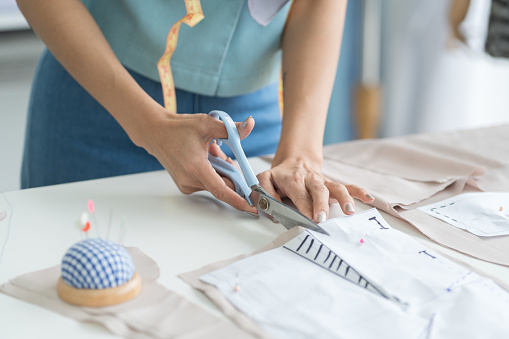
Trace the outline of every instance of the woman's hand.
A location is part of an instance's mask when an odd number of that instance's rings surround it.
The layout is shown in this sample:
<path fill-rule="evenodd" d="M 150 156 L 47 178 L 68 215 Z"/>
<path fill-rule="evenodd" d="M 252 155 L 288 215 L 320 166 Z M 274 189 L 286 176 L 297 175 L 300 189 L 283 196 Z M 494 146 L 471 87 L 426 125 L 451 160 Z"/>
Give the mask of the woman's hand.
<path fill-rule="evenodd" d="M 327 219 L 329 212 L 329 202 L 337 201 L 345 214 L 350 215 L 355 213 L 354 197 L 366 203 L 372 202 L 375 198 L 365 190 L 355 185 L 344 185 L 333 181 L 324 176 L 321 172 L 321 163 L 305 157 L 292 157 L 284 160 L 279 163 L 273 163 L 273 168 L 258 175 L 261 186 L 265 188 L 270 195 L 279 200 L 283 198 L 290 198 L 299 210 L 303 214 L 317 222 L 322 222 Z"/>
<path fill-rule="evenodd" d="M 233 188 L 233 184 L 227 179 L 220 176 L 214 169 L 208 159 L 209 152 L 230 162 L 217 145 L 210 142 L 215 138 L 227 138 L 227 132 L 223 122 L 207 114 L 173 114 L 167 113 L 165 118 L 144 128 L 148 133 L 141 137 L 140 144 L 158 159 L 171 176 L 181 192 L 187 194 L 202 190 L 207 190 L 217 199 L 229 204 L 238 210 L 256 213 L 256 208 L 249 205 L 246 200 L 236 193 Z M 241 139 L 249 135 L 254 126 L 254 120 L 250 117 L 243 122 L 235 123 Z"/>
<path fill-rule="evenodd" d="M 344 185 L 332 181 L 321 174 L 324 130 L 326 118 L 338 62 L 347 4 L 347 0 L 315 0 L 313 1 L 294 1 L 288 16 L 282 39 L 283 60 L 282 67 L 284 94 L 284 109 L 281 138 L 271 169 L 259 175 L 259 181 L 266 190 L 276 198 L 288 197 L 304 215 L 318 222 L 326 220 L 329 210 L 328 200 L 337 200 L 345 214 L 353 214 L 355 209 L 353 198 L 357 198 L 366 203 L 374 200 L 364 189 L 351 185 Z"/>

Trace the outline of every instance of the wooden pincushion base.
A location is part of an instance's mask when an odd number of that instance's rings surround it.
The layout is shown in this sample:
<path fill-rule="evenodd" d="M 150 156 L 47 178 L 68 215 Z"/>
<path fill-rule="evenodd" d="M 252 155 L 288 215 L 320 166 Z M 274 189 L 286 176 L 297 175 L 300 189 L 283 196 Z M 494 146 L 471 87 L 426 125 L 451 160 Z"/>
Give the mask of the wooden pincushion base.
<path fill-rule="evenodd" d="M 130 300 L 139 294 L 141 290 L 141 280 L 137 272 L 135 272 L 132 279 L 122 285 L 113 288 L 99 289 L 80 289 L 72 287 L 65 283 L 61 277 L 59 279 L 57 285 L 57 291 L 58 295 L 62 300 L 75 305 L 91 307 L 96 307 L 107 306 L 121 303 Z"/>

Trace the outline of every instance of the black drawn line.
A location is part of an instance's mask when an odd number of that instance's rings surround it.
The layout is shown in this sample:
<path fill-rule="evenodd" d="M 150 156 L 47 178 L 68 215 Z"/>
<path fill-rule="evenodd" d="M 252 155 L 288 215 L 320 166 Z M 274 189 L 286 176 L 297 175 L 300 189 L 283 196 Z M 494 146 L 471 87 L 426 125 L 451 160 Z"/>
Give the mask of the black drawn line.
<path fill-rule="evenodd" d="M 343 259 L 340 258 L 340 261 L 336 270 L 337 272 L 341 266 L 343 262 Z"/>
<path fill-rule="evenodd" d="M 312 247 L 314 242 L 314 239 L 312 238 L 309 246 L 307 250 L 306 249 L 306 253 L 308 253 Z"/>
<path fill-rule="evenodd" d="M 309 235 L 310 234 L 306 235 L 305 239 L 303 241 L 299 246 L 296 251 L 298 252 L 299 250 L 302 246 L 307 240 L 309 236 Z"/>
<path fill-rule="evenodd" d="M 320 244 L 320 246 L 318 250 L 316 255 L 315 256 L 314 260 L 316 260 L 323 246 L 323 244 Z"/>
<path fill-rule="evenodd" d="M 330 265 L 329 266 L 329 270 L 331 268 L 333 264 L 337 257 L 337 255 L 335 255 Z"/>
<path fill-rule="evenodd" d="M 433 259 L 436 259 L 436 257 L 426 252 L 426 250 L 425 250 L 418 252 L 419 254 L 423 253 L 427 255 Z"/>
<path fill-rule="evenodd" d="M 324 262 L 322 263 L 326 263 L 330 256 L 330 255 L 332 252 L 330 249 L 329 252 Z"/>
<path fill-rule="evenodd" d="M 373 220 L 377 222 L 380 227 L 381 230 L 388 229 L 390 229 L 386 227 L 381 224 L 380 221 L 377 220 L 376 217 L 372 217 L 370 218 L 369 219 L 369 220 Z"/>

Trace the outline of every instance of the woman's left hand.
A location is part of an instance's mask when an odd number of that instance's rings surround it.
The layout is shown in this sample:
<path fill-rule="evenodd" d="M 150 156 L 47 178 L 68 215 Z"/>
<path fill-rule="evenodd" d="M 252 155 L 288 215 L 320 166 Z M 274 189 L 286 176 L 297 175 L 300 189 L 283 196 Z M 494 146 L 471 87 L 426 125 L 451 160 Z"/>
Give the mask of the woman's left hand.
<path fill-rule="evenodd" d="M 358 199 L 366 203 L 374 202 L 374 197 L 361 187 L 354 185 L 344 185 L 329 179 L 321 173 L 321 163 L 302 157 L 285 158 L 281 163 L 275 163 L 271 169 L 259 174 L 258 177 L 260 184 L 270 195 L 279 200 L 286 197 L 292 200 L 292 201 L 301 213 L 317 222 L 323 222 L 328 218 L 329 212 L 329 202 L 333 202 L 337 201 L 345 214 L 350 215 L 355 213 L 355 208 L 354 199 Z"/>

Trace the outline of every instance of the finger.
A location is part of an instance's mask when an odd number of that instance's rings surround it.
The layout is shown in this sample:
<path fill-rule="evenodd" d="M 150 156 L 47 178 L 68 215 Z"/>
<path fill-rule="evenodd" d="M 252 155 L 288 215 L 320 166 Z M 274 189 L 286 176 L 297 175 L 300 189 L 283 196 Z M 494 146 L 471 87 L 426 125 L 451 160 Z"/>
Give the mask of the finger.
<path fill-rule="evenodd" d="M 203 123 L 208 135 L 210 139 L 217 138 L 228 138 L 228 134 L 225 125 L 224 127 L 224 122 L 209 115 L 204 115 L 203 119 L 207 119 Z M 240 137 L 240 139 L 243 139 L 249 135 L 255 126 L 254 117 L 250 116 L 242 122 L 235 122 L 236 127 Z"/>
<path fill-rule="evenodd" d="M 243 139 L 249 135 L 253 129 L 255 125 L 255 122 L 254 117 L 250 116 L 242 122 L 237 122 L 235 123 L 241 140 L 242 139 Z"/>
<path fill-rule="evenodd" d="M 232 190 L 236 192 L 236 188 L 234 183 L 228 178 L 221 175 L 220 176 L 221 178 L 228 187 Z"/>
<path fill-rule="evenodd" d="M 313 219 L 313 207 L 310 194 L 306 188 L 304 182 L 295 182 L 294 184 L 290 185 L 287 191 L 288 196 L 292 201 L 300 212 L 310 219 Z"/>
<path fill-rule="evenodd" d="M 358 199 L 365 203 L 370 203 L 374 201 L 375 199 L 373 195 L 372 195 L 366 190 L 358 186 L 354 185 L 347 185 L 345 186 L 349 193 L 352 198 Z"/>
<path fill-rule="evenodd" d="M 270 170 L 269 170 L 258 174 L 258 176 L 257 177 L 259 181 L 260 186 L 261 186 L 275 199 L 281 202 L 281 198 L 277 191 L 271 178 L 271 174 Z"/>
<path fill-rule="evenodd" d="M 326 187 L 329 189 L 330 195 L 336 199 L 341 207 L 343 212 L 347 215 L 351 215 L 355 213 L 354 201 L 350 194 L 345 186 L 337 182 L 331 181 L 325 183 Z"/>
<path fill-rule="evenodd" d="M 198 173 L 197 177 L 200 179 L 206 190 L 210 192 L 215 198 L 224 202 L 239 210 L 243 211 L 247 211 L 251 212 L 256 213 L 257 211 L 255 207 L 249 205 L 247 201 L 235 192 L 235 191 L 228 187 L 224 180 L 216 173 L 211 164 L 207 162 L 206 165 L 202 166 L 202 170 Z"/>
<path fill-rule="evenodd" d="M 223 160 L 227 161 L 228 158 L 221 148 L 217 143 L 215 139 L 214 139 L 210 145 L 209 148 L 209 153 L 210 153 L 215 156 L 218 157 Z"/>
<path fill-rule="evenodd" d="M 328 205 L 329 197 L 329 191 L 322 180 L 315 179 L 311 179 L 306 181 L 306 188 L 310 195 L 312 199 L 313 213 L 313 220 L 318 223 L 323 222 L 326 220 L 329 213 L 329 203 Z"/>
<path fill-rule="evenodd" d="M 234 166 L 240 171 L 239 166 L 229 157 L 223 152 L 221 148 L 214 139 L 210 145 L 209 147 L 209 151 L 212 155 L 216 156 Z"/>
<path fill-rule="evenodd" d="M 272 175 L 270 170 L 268 170 L 257 175 L 258 180 L 260 185 L 261 186 L 265 189 L 267 193 L 275 199 L 281 202 L 281 198 L 276 189 L 274 186 L 274 183 L 272 179 Z M 274 223 L 278 223 L 278 221 L 274 218 L 272 216 L 268 215 L 268 216 Z"/>
<path fill-rule="evenodd" d="M 207 136 L 208 142 L 213 141 L 211 140 L 217 138 L 224 139 L 228 139 L 228 133 L 223 121 L 207 114 L 202 117 L 203 121 L 198 122 L 201 124 L 203 133 Z"/>
<path fill-rule="evenodd" d="M 337 199 L 334 198 L 330 193 L 329 191 L 329 202 L 328 200 L 329 205 L 338 203 Z M 324 184 L 332 181 L 332 180 L 322 174 L 322 176 L 324 179 Z"/>
<path fill-rule="evenodd" d="M 238 168 L 231 158 L 226 156 L 226 155 L 214 139 L 210 145 L 209 149 L 209 153 L 229 163 L 234 166 L 238 169 Z M 234 183 L 228 178 L 218 173 L 229 188 L 235 191 L 236 191 L 236 189 Z"/>

